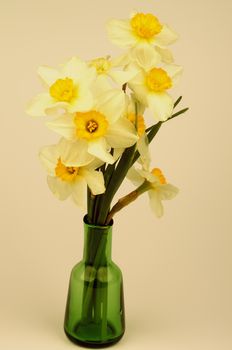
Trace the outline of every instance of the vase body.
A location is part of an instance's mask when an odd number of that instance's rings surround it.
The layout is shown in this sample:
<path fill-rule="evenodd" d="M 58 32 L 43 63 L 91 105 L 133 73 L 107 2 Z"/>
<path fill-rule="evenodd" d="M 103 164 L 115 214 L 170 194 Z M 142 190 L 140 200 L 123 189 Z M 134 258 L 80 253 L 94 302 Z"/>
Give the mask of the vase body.
<path fill-rule="evenodd" d="M 101 347 L 113 344 L 119 340 L 123 336 L 125 329 L 124 303 L 122 274 L 118 266 L 111 260 L 112 225 L 106 226 L 97 226 L 88 224 L 85 216 L 84 221 L 84 247 L 83 260 L 78 263 L 72 270 L 71 274 L 65 315 L 64 328 L 65 332 L 69 339 L 78 344 L 89 347 Z"/>

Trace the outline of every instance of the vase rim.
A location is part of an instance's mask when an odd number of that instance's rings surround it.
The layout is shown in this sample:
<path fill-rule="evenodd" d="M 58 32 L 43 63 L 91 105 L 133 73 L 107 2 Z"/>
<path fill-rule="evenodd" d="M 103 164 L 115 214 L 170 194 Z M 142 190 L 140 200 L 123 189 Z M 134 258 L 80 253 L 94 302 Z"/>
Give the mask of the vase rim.
<path fill-rule="evenodd" d="M 112 218 L 111 222 L 107 225 L 103 225 L 91 224 L 89 223 L 87 217 L 88 219 L 88 215 L 86 214 L 83 218 L 83 220 L 84 224 L 88 226 L 89 227 L 101 229 L 106 229 L 112 227 L 114 222 Z"/>

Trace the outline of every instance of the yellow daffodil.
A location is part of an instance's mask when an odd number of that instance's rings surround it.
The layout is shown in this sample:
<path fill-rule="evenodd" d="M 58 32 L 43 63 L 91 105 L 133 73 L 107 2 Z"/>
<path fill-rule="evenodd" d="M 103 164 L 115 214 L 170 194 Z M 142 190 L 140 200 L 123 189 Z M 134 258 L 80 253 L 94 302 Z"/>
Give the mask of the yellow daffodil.
<path fill-rule="evenodd" d="M 85 112 L 79 112 L 72 114 L 66 114 L 53 121 L 47 123 L 47 126 L 67 139 L 72 140 L 84 140 L 87 145 L 89 154 L 96 156 L 98 158 L 104 162 L 112 164 L 116 160 L 109 151 L 113 148 L 117 149 L 126 148 L 134 144 L 138 138 L 133 124 L 126 118 L 120 117 L 125 114 L 126 102 L 125 94 L 120 90 L 113 89 L 99 96 L 96 100 L 91 109 Z"/>
<path fill-rule="evenodd" d="M 161 217 L 163 214 L 163 207 L 162 200 L 169 200 L 175 197 L 179 190 L 174 186 L 168 183 L 167 182 L 161 170 L 157 168 L 155 168 L 150 172 L 146 170 L 142 169 L 136 169 L 132 167 L 127 174 L 127 178 L 131 180 L 135 186 L 139 186 L 146 181 L 149 183 L 148 192 L 150 204 L 151 208 L 153 212 L 157 217 Z"/>
<path fill-rule="evenodd" d="M 138 13 L 140 12 L 132 14 L 131 18 L 123 20 L 118 20 L 114 19 L 109 21 L 107 26 L 109 39 L 116 45 L 123 48 L 129 48 L 129 49 L 142 44 L 146 44 L 151 46 L 155 46 L 157 51 L 161 56 L 166 63 L 170 63 L 172 60 L 172 56 L 170 52 L 166 47 L 176 41 L 178 37 L 176 33 L 168 26 L 165 24 L 161 23 L 157 17 L 150 13 Z"/>
<path fill-rule="evenodd" d="M 93 195 L 97 195 L 105 192 L 104 179 L 102 172 L 94 170 L 103 163 L 95 162 L 94 158 L 87 153 L 86 143 L 82 140 L 74 142 L 70 142 L 62 138 L 61 141 L 56 145 L 52 145 L 43 147 L 39 155 L 40 159 L 48 174 L 47 182 L 50 189 L 57 198 L 61 200 L 64 200 L 71 196 L 75 203 L 80 206 L 84 207 L 84 200 L 86 193 L 86 186 L 88 185 Z"/>
<path fill-rule="evenodd" d="M 149 63 L 147 59 L 144 59 L 144 64 L 141 60 L 141 65 L 138 70 L 138 74 L 129 82 L 129 86 L 135 94 L 136 98 L 147 107 L 151 110 L 156 121 L 164 121 L 168 119 L 171 115 L 173 110 L 174 104 L 174 100 L 167 91 L 176 83 L 178 79 L 182 72 L 182 67 L 175 65 L 166 65 L 163 67 L 156 67 Z"/>
<path fill-rule="evenodd" d="M 50 67 L 44 66 L 39 67 L 38 73 L 47 88 L 47 92 L 38 95 L 28 104 L 27 113 L 32 116 L 44 116 L 49 113 L 50 110 L 61 108 L 69 112 L 85 111 L 88 110 L 92 103 L 93 99 L 90 87 L 96 77 L 95 69 L 90 67 L 84 62 L 77 57 L 73 57 L 69 61 L 62 65 L 61 65 L 59 69 L 55 69 Z"/>

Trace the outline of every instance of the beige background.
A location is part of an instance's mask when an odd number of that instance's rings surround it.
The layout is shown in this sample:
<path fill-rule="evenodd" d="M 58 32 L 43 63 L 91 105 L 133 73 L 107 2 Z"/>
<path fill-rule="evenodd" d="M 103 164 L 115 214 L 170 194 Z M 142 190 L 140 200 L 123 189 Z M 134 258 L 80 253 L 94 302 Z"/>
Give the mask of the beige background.
<path fill-rule="evenodd" d="M 119 54 L 120 50 L 115 47 L 107 40 L 104 25 L 108 18 L 124 18 L 134 9 L 156 13 L 162 21 L 169 23 L 182 37 L 173 48 L 176 60 L 185 70 L 181 83 L 175 91 L 175 96 L 184 95 L 182 107 L 190 106 L 191 110 L 185 116 L 168 123 L 163 127 L 152 147 L 154 163 L 163 169 L 169 181 L 181 189 L 179 196 L 174 200 L 165 204 L 165 216 L 160 221 L 153 217 L 145 196 L 119 214 L 115 221 L 113 248 L 114 259 L 121 267 L 124 273 L 127 331 L 122 341 L 117 345 L 118 349 L 155 349 L 159 350 L 190 349 L 217 349 L 228 350 L 232 348 L 232 234 L 231 201 L 232 190 L 231 135 L 232 124 L 231 117 L 231 67 L 232 5 L 231 0 L 176 0 L 150 1 L 68 0 L 64 1 L 50 0 L 31 1 L 27 0 L 0 0 L 1 79 L 0 84 L 1 113 L 0 142 L 1 181 L 0 186 L 1 199 L 0 310 L 0 348 L 6 350 L 25 349 L 63 350 L 76 348 L 65 337 L 62 328 L 64 310 L 70 269 L 82 257 L 82 213 L 70 202 L 60 203 L 50 193 L 46 185 L 45 174 L 38 161 L 37 154 L 40 147 L 55 142 L 58 138 L 44 126 L 43 119 L 34 120 L 26 115 L 24 111 L 27 100 L 40 91 L 41 87 L 36 75 L 36 67 L 41 64 L 56 65 L 74 54 L 87 59 L 105 54 Z M 125 191 L 132 187 L 127 183 Z"/>

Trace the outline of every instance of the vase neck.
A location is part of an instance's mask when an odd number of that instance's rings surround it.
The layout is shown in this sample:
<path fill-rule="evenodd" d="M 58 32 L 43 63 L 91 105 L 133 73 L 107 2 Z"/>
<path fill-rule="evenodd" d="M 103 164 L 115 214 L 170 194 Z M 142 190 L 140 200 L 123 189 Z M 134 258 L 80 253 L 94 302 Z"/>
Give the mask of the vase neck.
<path fill-rule="evenodd" d="M 111 257 L 112 235 L 112 226 L 100 226 L 90 225 L 84 222 L 84 247 L 83 260 L 87 263 L 96 266 L 104 265 L 111 261 Z"/>

